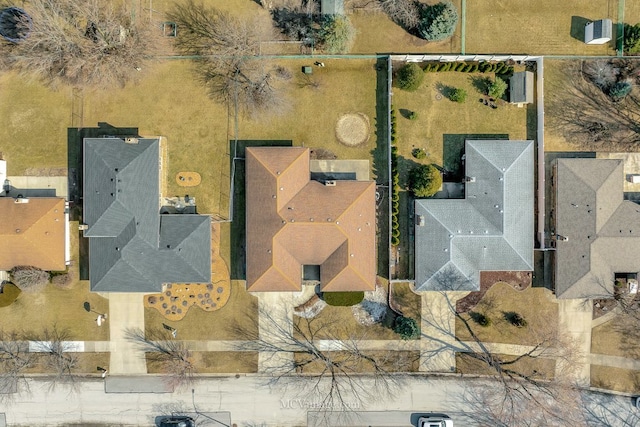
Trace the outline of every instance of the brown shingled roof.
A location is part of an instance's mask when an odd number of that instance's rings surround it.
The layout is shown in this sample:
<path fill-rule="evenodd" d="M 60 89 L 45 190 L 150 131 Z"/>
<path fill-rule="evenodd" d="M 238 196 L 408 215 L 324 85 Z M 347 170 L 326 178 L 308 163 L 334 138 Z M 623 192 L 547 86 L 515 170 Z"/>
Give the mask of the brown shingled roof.
<path fill-rule="evenodd" d="M 4 196 L 0 201 L 0 246 L 0 270 L 9 270 L 15 266 L 24 265 L 29 265 L 48 271 L 60 271 L 65 269 L 65 200 L 61 198 L 46 198 L 16 199 Z"/>
<path fill-rule="evenodd" d="M 247 288 L 251 291 L 298 291 L 301 287 L 303 265 L 320 265 L 321 287 L 326 291 L 374 290 L 375 286 L 376 263 L 375 244 L 375 183 L 368 181 L 337 181 L 335 186 L 327 186 L 319 182 L 310 180 L 309 163 L 309 150 L 301 147 L 254 147 L 246 149 L 247 251 Z"/>

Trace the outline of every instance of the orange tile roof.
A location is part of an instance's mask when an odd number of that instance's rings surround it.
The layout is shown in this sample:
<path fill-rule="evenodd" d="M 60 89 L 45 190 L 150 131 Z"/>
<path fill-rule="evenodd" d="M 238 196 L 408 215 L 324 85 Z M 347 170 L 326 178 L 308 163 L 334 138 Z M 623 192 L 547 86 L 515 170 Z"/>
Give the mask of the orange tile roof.
<path fill-rule="evenodd" d="M 374 290 L 375 286 L 376 264 L 375 227 L 375 183 L 370 181 L 337 181 L 335 186 L 327 186 L 322 183 L 310 180 L 309 161 L 309 150 L 301 147 L 252 147 L 246 149 L 246 190 L 247 210 L 246 217 L 247 239 L 247 288 L 251 291 L 296 291 L 301 289 L 302 265 L 320 265 L 321 288 L 326 291 Z"/>
<path fill-rule="evenodd" d="M 21 199 L 26 203 L 16 203 L 16 199 L 3 196 L 0 200 L 0 261 L 0 270 L 9 270 L 15 266 L 24 265 L 29 265 L 48 271 L 60 271 L 65 269 L 65 200 L 61 198 L 41 198 Z"/>

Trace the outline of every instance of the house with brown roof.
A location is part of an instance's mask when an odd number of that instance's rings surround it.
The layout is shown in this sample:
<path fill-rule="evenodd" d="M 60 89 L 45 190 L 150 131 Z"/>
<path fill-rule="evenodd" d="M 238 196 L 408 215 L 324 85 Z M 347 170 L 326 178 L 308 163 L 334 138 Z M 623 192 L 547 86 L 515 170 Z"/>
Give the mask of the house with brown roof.
<path fill-rule="evenodd" d="M 554 167 L 554 217 L 555 265 L 554 269 L 556 294 L 558 298 L 604 298 L 614 296 L 613 289 L 616 273 L 637 274 L 640 270 L 638 255 L 640 251 L 640 205 L 624 199 L 623 185 L 624 179 L 624 164 L 623 160 L 583 158 L 558 159 Z"/>
<path fill-rule="evenodd" d="M 66 241 L 65 198 L 22 198 L 0 197 L 0 248 L 0 270 L 9 270 L 16 266 L 26 265 L 33 266 L 46 271 L 61 271 L 66 269 Z"/>
<path fill-rule="evenodd" d="M 303 271 L 319 271 L 319 281 L 322 291 L 358 291 L 375 289 L 376 270 L 375 199 L 375 181 L 329 180 L 323 182 L 311 180 L 309 149 L 300 147 L 252 147 L 246 149 L 246 257 L 247 265 L 246 278 L 248 291 L 300 291 L 303 280 Z"/>

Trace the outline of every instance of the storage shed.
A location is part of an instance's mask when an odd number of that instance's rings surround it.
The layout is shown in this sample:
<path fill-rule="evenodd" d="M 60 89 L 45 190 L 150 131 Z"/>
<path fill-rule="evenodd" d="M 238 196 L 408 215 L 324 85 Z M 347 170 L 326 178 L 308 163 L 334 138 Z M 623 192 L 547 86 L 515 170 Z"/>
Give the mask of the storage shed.
<path fill-rule="evenodd" d="M 590 22 L 585 25 L 584 40 L 586 44 L 594 44 L 592 45 L 604 44 L 608 42 L 612 39 L 612 21 L 609 19 L 601 19 L 601 20 Z"/>
<path fill-rule="evenodd" d="M 516 104 L 528 104 L 534 102 L 534 73 L 530 71 L 515 72 L 509 80 L 509 102 Z"/>

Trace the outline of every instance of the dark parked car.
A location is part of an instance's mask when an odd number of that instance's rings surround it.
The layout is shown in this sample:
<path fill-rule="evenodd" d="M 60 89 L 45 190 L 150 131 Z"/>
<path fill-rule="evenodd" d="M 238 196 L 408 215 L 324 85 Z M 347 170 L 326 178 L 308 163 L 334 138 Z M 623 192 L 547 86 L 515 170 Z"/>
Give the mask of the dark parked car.
<path fill-rule="evenodd" d="M 160 419 L 159 427 L 195 427 L 195 421 L 191 417 L 185 416 L 168 416 Z"/>

